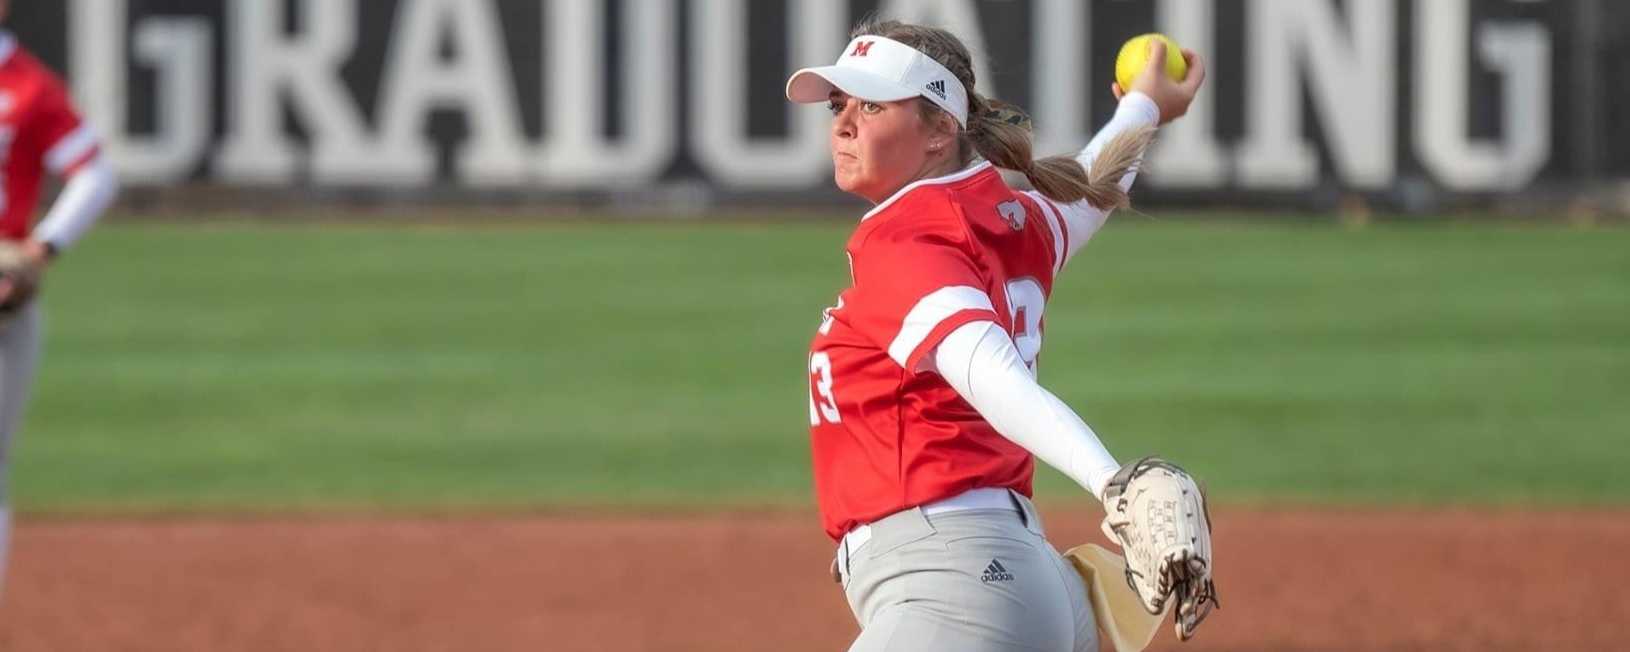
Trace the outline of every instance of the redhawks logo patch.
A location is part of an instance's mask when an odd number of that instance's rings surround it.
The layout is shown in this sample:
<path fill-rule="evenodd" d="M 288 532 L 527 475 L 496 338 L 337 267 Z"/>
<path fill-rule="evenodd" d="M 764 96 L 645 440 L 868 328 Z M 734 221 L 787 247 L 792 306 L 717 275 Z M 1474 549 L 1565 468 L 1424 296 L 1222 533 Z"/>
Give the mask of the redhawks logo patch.
<path fill-rule="evenodd" d="M 867 56 L 870 49 L 874 42 L 870 41 L 858 41 L 849 55 L 853 57 L 863 57 Z"/>
<path fill-rule="evenodd" d="M 999 203 L 996 207 L 1001 218 L 1014 230 L 1022 230 L 1025 224 L 1026 218 L 1026 212 L 1024 206 L 1019 202 L 1015 200 L 1011 200 Z"/>

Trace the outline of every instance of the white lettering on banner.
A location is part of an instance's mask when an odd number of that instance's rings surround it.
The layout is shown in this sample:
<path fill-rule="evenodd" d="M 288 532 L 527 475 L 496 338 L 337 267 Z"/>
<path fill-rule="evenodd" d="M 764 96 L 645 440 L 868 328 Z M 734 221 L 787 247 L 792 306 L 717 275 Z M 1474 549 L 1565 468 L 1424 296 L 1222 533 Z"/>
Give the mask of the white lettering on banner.
<path fill-rule="evenodd" d="M 1197 95 L 1183 118 L 1164 127 L 1149 154 L 1149 173 L 1146 178 L 1157 187 L 1186 188 L 1218 187 L 1226 184 L 1229 167 L 1222 148 L 1215 135 L 1214 122 L 1216 91 L 1209 87 Z M 1216 85 L 1217 76 L 1214 40 L 1215 0 L 1160 0 L 1156 5 L 1156 30 L 1169 35 L 1184 47 L 1202 54 L 1211 79 L 1207 85 Z"/>
<path fill-rule="evenodd" d="M 293 182 L 300 160 L 290 137 L 283 131 L 282 109 L 284 100 L 300 117 L 310 136 L 310 176 L 318 183 L 375 184 L 414 174 L 414 162 L 379 154 L 370 129 L 340 77 L 340 67 L 355 49 L 357 0 L 299 0 L 303 25 L 297 35 L 285 35 L 282 3 L 259 0 L 235 0 L 225 4 L 231 47 L 226 116 L 227 134 L 217 153 L 216 169 L 224 181 L 257 184 L 276 184 Z"/>
<path fill-rule="evenodd" d="M 906 22 L 933 25 L 947 29 L 956 34 L 969 50 L 972 57 L 976 82 L 974 91 L 984 97 L 999 97 L 994 77 L 990 72 L 988 50 L 985 45 L 983 23 L 972 0 L 885 0 L 879 10 L 879 15 Z M 829 60 L 836 58 L 828 55 Z"/>
<path fill-rule="evenodd" d="M 124 178 L 136 185 L 171 184 L 205 168 L 221 183 L 273 186 L 305 181 L 317 186 L 422 184 L 435 181 L 436 145 L 425 129 L 428 112 L 447 108 L 464 113 L 469 135 L 455 145 L 452 175 L 464 185 L 596 190 L 655 184 L 680 158 L 681 128 L 709 185 L 797 191 L 825 184 L 827 115 L 821 109 L 780 102 L 780 88 L 749 88 L 746 71 L 756 43 L 782 39 L 790 68 L 831 62 L 844 41 L 849 5 L 821 0 L 789 0 L 785 25 L 748 24 L 749 0 L 691 0 L 688 21 L 679 21 L 677 0 L 621 0 L 619 25 L 608 25 L 608 0 L 540 1 L 541 25 L 505 25 L 497 10 L 505 0 L 399 0 L 384 39 L 363 58 L 384 60 L 372 117 L 340 73 L 359 53 L 358 0 L 225 0 L 220 26 L 204 16 L 150 10 L 126 0 L 69 0 L 65 5 L 72 84 L 86 116 L 99 127 L 105 152 Z M 1554 38 L 1546 22 L 1529 19 L 1473 20 L 1471 0 L 1248 0 L 1240 34 L 1217 35 L 1218 0 L 1156 0 L 1154 28 L 1203 53 L 1214 54 L 1219 39 L 1238 38 L 1246 44 L 1245 70 L 1216 71 L 1183 120 L 1163 128 L 1149 159 L 1146 180 L 1159 188 L 1298 191 L 1330 178 L 1348 188 L 1374 191 L 1395 182 L 1399 155 L 1410 152 L 1443 187 L 1458 191 L 1512 190 L 1530 185 L 1553 156 Z M 1029 48 L 1028 107 L 1036 118 L 1036 155 L 1076 151 L 1095 128 L 1088 99 L 1107 92 L 1107 62 L 1091 64 L 1091 1 L 1031 0 L 1027 32 L 988 42 L 1016 61 Z M 997 7 L 974 0 L 879 0 L 882 15 L 947 27 L 960 35 L 975 54 L 979 93 L 995 97 L 978 7 Z M 522 84 L 541 84 L 543 139 L 529 143 L 505 38 L 541 38 L 543 74 Z M 1501 135 L 1473 138 L 1469 128 L 1474 89 L 1495 99 Z M 785 136 L 751 137 L 746 129 L 749 107 L 788 113 Z M 1226 142 L 1216 133 L 1219 108 L 1238 109 L 1246 122 L 1238 142 Z M 153 129 L 137 134 L 129 125 L 133 102 L 151 102 Z M 1403 69 L 1414 70 L 1406 114 L 1397 108 Z M 1398 7 L 1412 7 L 1414 34 L 1399 33 Z M 687 24 L 688 69 L 679 68 L 680 22 Z M 1412 61 L 1396 62 L 1399 38 L 1413 38 Z M 285 128 L 284 114 L 292 114 L 309 136 L 299 140 Z M 1318 135 L 1310 135 L 1302 97 L 1311 97 Z M 219 118 L 213 114 L 216 78 L 225 80 Z M 285 25 L 288 2 L 299 2 L 299 25 Z M 607 57 L 608 31 L 617 31 L 621 54 Z M 1410 120 L 1410 143 L 1398 143 L 1398 119 Z M 607 83 L 618 83 L 619 107 L 607 107 Z M 1230 84 L 1244 84 L 1243 93 L 1218 93 Z M 439 55 L 444 40 L 453 44 L 450 59 Z M 1218 107 L 1220 97 L 1243 105 Z"/>
<path fill-rule="evenodd" d="M 209 113 L 213 59 L 211 55 L 212 29 L 204 17 L 149 17 L 134 26 L 134 59 L 155 71 L 155 133 L 150 136 L 130 136 L 127 126 L 128 77 L 125 60 L 128 14 L 128 0 L 74 0 L 68 7 L 72 49 L 71 62 L 75 92 L 86 119 L 95 124 L 101 137 L 101 148 L 123 180 L 132 183 L 164 184 L 182 181 L 200 164 L 207 150 L 211 117 Z"/>
<path fill-rule="evenodd" d="M 1235 156 L 1242 183 L 1248 187 L 1286 189 L 1305 188 L 1317 183 L 1318 159 L 1312 145 L 1304 138 L 1300 85 L 1307 81 L 1337 175 L 1346 185 L 1367 189 L 1383 188 L 1395 178 L 1395 3 L 1390 0 L 1351 0 L 1345 1 L 1347 30 L 1338 25 L 1336 5 L 1328 0 L 1250 0 L 1247 18 L 1247 137 Z"/>
<path fill-rule="evenodd" d="M 1480 61 L 1501 74 L 1502 144 L 1468 140 L 1467 38 L 1470 31 L 1467 0 L 1434 0 L 1416 3 L 1416 57 L 1421 63 L 1414 88 L 1415 148 L 1423 163 L 1444 186 L 1457 190 L 1499 190 L 1520 188 L 1531 182 L 1550 157 L 1551 44 L 1548 32 L 1541 25 L 1482 25 L 1476 34 Z"/>
<path fill-rule="evenodd" d="M 548 75 L 543 94 L 547 117 L 545 144 L 535 162 L 539 183 L 555 187 L 638 186 L 656 180 L 677 153 L 677 82 L 674 0 L 627 0 L 623 7 L 621 72 L 623 117 L 622 142 L 610 143 L 602 133 L 606 117 L 604 43 L 605 2 L 594 0 L 556 0 L 546 3 Z"/>
<path fill-rule="evenodd" d="M 457 108 L 463 110 L 468 135 L 454 161 L 457 178 L 478 186 L 513 185 L 527 181 L 529 152 L 518 115 L 518 102 L 510 66 L 503 48 L 504 41 L 491 0 L 407 0 L 399 6 L 382 84 L 379 118 L 380 140 L 389 155 L 412 167 L 412 173 L 400 176 L 393 181 L 418 184 L 434 180 L 435 147 L 425 134 L 426 114 L 434 108 Z M 451 39 L 453 59 L 444 61 L 439 54 L 443 32 Z"/>
<path fill-rule="evenodd" d="M 1034 118 L 1036 155 L 1078 152 L 1089 139 L 1086 133 L 1086 97 L 1091 93 L 1106 92 L 1095 88 L 1090 67 L 1080 63 L 1089 60 L 1091 38 L 1086 15 L 1090 10 L 1090 4 L 1074 0 L 1035 0 L 1032 17 L 1032 27 L 1034 38 L 1030 39 L 1032 60 L 1030 79 L 1033 105 L 1029 107 Z M 978 85 L 982 87 L 986 80 L 980 77 Z"/>
<path fill-rule="evenodd" d="M 828 148 L 829 114 L 823 108 L 780 102 L 788 116 L 789 137 L 771 140 L 747 138 L 749 95 L 773 93 L 776 98 L 783 96 L 781 88 L 749 90 L 746 86 L 750 47 L 749 40 L 754 34 L 746 19 L 746 0 L 715 0 L 692 3 L 690 48 L 693 62 L 690 78 L 691 127 L 698 161 L 719 181 L 741 186 L 797 188 L 823 183 L 831 169 Z M 825 0 L 794 0 L 788 25 L 781 26 L 788 32 L 790 73 L 798 68 L 834 59 L 846 41 L 844 6 Z"/>

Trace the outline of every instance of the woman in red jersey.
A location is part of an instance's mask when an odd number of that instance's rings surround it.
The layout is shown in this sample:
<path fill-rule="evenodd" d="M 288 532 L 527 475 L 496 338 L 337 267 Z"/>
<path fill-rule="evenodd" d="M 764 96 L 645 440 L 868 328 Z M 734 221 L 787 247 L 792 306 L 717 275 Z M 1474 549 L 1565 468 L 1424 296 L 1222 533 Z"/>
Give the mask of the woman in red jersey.
<path fill-rule="evenodd" d="M 862 630 L 851 650 L 1097 650 L 1097 630 L 1080 579 L 1046 540 L 1030 499 L 1035 456 L 1052 465 L 1100 498 L 1120 466 L 1076 413 L 1035 382 L 1034 369 L 1042 338 L 1042 316 L 1056 276 L 1126 196 L 1142 153 L 1157 126 L 1184 114 L 1205 76 L 1203 61 L 1185 50 L 1191 72 L 1180 84 L 1160 74 L 1163 46 L 1130 89 L 1113 88 L 1120 101 L 1116 115 L 1078 156 L 1032 160 L 1028 119 L 1016 109 L 978 96 L 968 49 L 948 31 L 890 21 L 870 21 L 858 27 L 836 65 L 800 70 L 787 82 L 787 98 L 798 103 L 827 102 L 833 115 L 830 140 L 837 186 L 874 203 L 846 244 L 853 283 L 826 313 L 812 344 L 809 367 L 814 479 L 825 532 L 839 543 L 835 571 Z M 1024 192 L 1008 188 L 997 167 L 1022 172 L 1037 190 Z"/>
<path fill-rule="evenodd" d="M 36 284 L 58 255 L 76 243 L 97 220 L 116 195 L 117 183 L 111 164 L 101 156 L 96 132 L 79 117 L 60 78 L 21 46 L 13 33 L 0 29 L 0 244 L 20 263 L 0 277 L 0 587 L 3 583 L 11 517 L 9 494 L 9 448 L 20 423 L 40 351 L 43 312 L 27 287 Z M 47 214 L 36 224 L 35 211 L 49 175 L 64 181 Z M 0 21 L 6 17 L 10 2 L 0 0 Z"/>

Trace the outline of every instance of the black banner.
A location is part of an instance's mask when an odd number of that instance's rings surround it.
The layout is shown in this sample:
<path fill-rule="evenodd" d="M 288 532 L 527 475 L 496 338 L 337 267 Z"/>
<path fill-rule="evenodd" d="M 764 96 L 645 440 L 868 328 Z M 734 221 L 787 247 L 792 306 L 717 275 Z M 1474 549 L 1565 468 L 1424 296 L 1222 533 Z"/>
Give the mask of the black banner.
<path fill-rule="evenodd" d="M 1039 152 L 1079 149 L 1114 108 L 1109 89 L 1116 50 L 1130 35 L 1159 30 L 1207 56 L 1213 74 L 1188 118 L 1164 130 L 1144 178 L 1164 201 L 1300 204 L 1360 196 L 1403 208 L 1432 207 L 1442 198 L 1507 196 L 1520 191 L 1576 188 L 1629 176 L 1630 114 L 1630 9 L 1624 2 L 1511 0 L 882 0 L 68 0 L 58 3 L 14 3 L 9 26 L 33 52 L 64 72 L 128 184 L 407 190 L 477 196 L 487 192 L 579 199 L 655 192 L 702 202 L 748 198 L 833 198 L 823 108 L 788 105 L 781 92 L 791 69 L 834 61 L 852 23 L 871 12 L 950 27 L 976 51 L 979 92 L 1018 103 L 1035 117 Z"/>

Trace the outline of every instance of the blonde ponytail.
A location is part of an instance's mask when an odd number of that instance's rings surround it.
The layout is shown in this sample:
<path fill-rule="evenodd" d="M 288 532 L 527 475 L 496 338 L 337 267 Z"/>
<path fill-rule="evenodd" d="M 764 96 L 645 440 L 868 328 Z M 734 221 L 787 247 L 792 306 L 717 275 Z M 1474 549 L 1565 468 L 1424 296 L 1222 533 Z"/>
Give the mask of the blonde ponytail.
<path fill-rule="evenodd" d="M 1037 191 L 1050 199 L 1063 203 L 1072 203 L 1083 200 L 1100 209 L 1124 208 L 1130 204 L 1128 193 L 1120 185 L 1121 179 L 1138 165 L 1154 134 L 1154 128 L 1133 129 L 1112 138 L 1099 152 L 1092 163 L 1091 170 L 1084 169 L 1080 162 L 1070 156 L 1053 156 L 1037 160 L 1032 158 L 1032 124 L 1028 115 L 1014 105 L 984 98 L 972 93 L 971 101 L 973 112 L 969 119 L 967 134 L 968 142 L 977 153 L 998 167 L 1022 172 Z"/>

